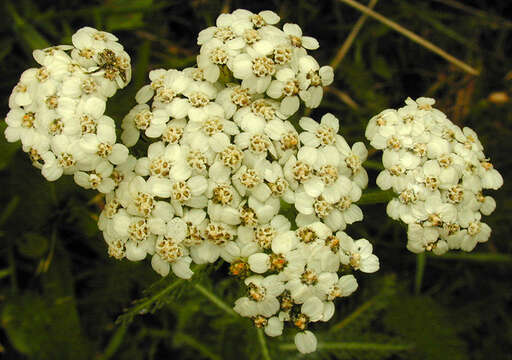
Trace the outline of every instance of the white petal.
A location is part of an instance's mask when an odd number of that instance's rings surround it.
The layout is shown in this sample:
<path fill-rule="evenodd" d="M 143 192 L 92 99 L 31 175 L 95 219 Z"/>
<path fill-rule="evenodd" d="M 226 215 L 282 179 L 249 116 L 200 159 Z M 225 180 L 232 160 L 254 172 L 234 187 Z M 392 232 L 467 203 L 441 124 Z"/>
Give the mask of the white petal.
<path fill-rule="evenodd" d="M 315 336 L 311 331 L 307 330 L 306 331 L 297 333 L 294 339 L 295 344 L 299 352 L 305 354 L 311 353 L 315 351 L 316 351 L 317 344 L 317 340 Z"/>
<path fill-rule="evenodd" d="M 264 330 L 266 335 L 269 336 L 274 337 L 279 336 L 282 334 L 284 326 L 283 322 L 278 318 L 274 316 L 274 317 L 269 318 L 267 324 Z"/>
<path fill-rule="evenodd" d="M 159 274 L 164 277 L 167 276 L 170 270 L 170 264 L 166 261 L 161 258 L 158 254 L 154 254 L 151 261 L 152 268 Z"/>
<path fill-rule="evenodd" d="M 324 188 L 324 184 L 320 178 L 316 177 L 316 176 L 308 180 L 303 184 L 305 192 L 311 197 L 315 198 L 317 197 L 323 192 Z"/>
<path fill-rule="evenodd" d="M 281 101 L 281 105 L 280 109 L 283 115 L 287 116 L 287 117 L 292 115 L 296 113 L 299 108 L 300 104 L 299 98 L 296 96 L 292 96 L 290 97 L 286 97 Z"/>
<path fill-rule="evenodd" d="M 177 276 L 184 279 L 189 279 L 192 277 L 193 273 L 194 272 L 190 269 L 190 265 L 192 261 L 191 257 L 186 256 L 188 257 L 183 257 L 181 258 L 171 265 L 173 271 L 176 275 Z"/>
<path fill-rule="evenodd" d="M 350 295 L 357 289 L 358 285 L 356 280 L 354 276 L 352 275 L 344 275 L 338 280 L 338 285 L 341 291 L 341 296 L 345 297 Z"/>
<path fill-rule="evenodd" d="M 111 154 L 108 158 L 110 162 L 116 165 L 118 165 L 124 163 L 128 157 L 129 153 L 128 149 L 125 145 L 117 143 L 113 145 Z"/>
<path fill-rule="evenodd" d="M 312 37 L 311 37 L 306 36 L 302 37 L 302 46 L 306 49 L 310 50 L 314 50 L 319 48 L 319 43 L 316 39 Z"/>
<path fill-rule="evenodd" d="M 139 261 L 145 258 L 147 253 L 145 248 L 142 246 L 131 240 L 126 243 L 126 258 L 131 261 Z"/>
<path fill-rule="evenodd" d="M 316 297 L 311 297 L 305 301 L 302 305 L 301 310 L 302 313 L 308 316 L 311 320 L 311 321 L 315 322 L 321 319 L 323 311 L 323 304 L 321 300 Z"/>
<path fill-rule="evenodd" d="M 250 256 L 249 255 L 248 262 L 251 270 L 256 273 L 261 274 L 265 273 L 270 267 L 270 256 L 264 253 L 257 253 Z"/>

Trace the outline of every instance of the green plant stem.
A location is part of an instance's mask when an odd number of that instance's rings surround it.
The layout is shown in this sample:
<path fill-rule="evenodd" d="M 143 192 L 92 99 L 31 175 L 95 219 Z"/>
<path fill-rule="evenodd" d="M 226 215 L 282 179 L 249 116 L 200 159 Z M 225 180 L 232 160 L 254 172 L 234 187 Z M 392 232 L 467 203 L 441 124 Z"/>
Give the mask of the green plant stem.
<path fill-rule="evenodd" d="M 169 293 L 175 288 L 185 281 L 185 280 L 181 279 L 177 279 L 166 287 L 148 299 L 142 302 L 138 305 L 131 309 L 130 308 L 130 313 L 140 313 L 146 311 L 148 307 L 149 308 L 151 304 L 157 301 Z M 124 321 L 119 319 L 118 319 L 118 321 Z"/>
<path fill-rule="evenodd" d="M 195 349 L 204 356 L 212 360 L 221 360 L 223 359 L 219 356 L 213 353 L 210 349 L 194 338 L 186 334 L 182 333 L 178 333 L 175 337 L 175 339 L 182 342 L 191 347 Z"/>
<path fill-rule="evenodd" d="M 10 200 L 8 204 L 4 209 L 0 216 L 0 227 L 2 227 L 12 214 L 14 212 L 18 205 L 20 200 L 19 196 L 16 195 Z"/>
<path fill-rule="evenodd" d="M 265 335 L 262 329 L 260 328 L 255 329 L 257 330 L 258 339 L 261 346 L 262 354 L 264 360 L 272 360 L 270 356 L 268 348 L 266 342 Z"/>
<path fill-rule="evenodd" d="M 451 261 L 465 261 L 483 263 L 512 263 L 512 255 L 507 254 L 493 253 L 462 253 L 447 253 L 440 256 L 433 254 L 428 253 L 428 257 L 432 259 Z"/>
<path fill-rule="evenodd" d="M 124 337 L 126 333 L 128 326 L 124 324 L 121 324 L 116 330 L 114 334 L 111 338 L 105 350 L 103 355 L 98 358 L 98 360 L 107 360 L 113 357 L 123 342 Z"/>
<path fill-rule="evenodd" d="M 323 343 L 319 343 L 317 347 L 320 350 L 349 350 L 372 351 L 382 351 L 386 352 L 397 351 L 403 351 L 412 349 L 414 347 L 410 344 L 382 344 L 376 343 L 354 342 L 349 342 L 329 343 L 325 342 Z M 291 351 L 296 350 L 295 344 L 291 344 L 283 344 L 279 346 L 280 349 L 286 351 Z"/>
<path fill-rule="evenodd" d="M 415 288 L 415 294 L 418 295 L 420 294 L 422 285 L 423 277 L 425 269 L 426 263 L 426 255 L 424 251 L 423 253 L 421 253 L 417 254 L 416 259 L 416 267 Z"/>
<path fill-rule="evenodd" d="M 231 316 L 236 317 L 239 315 L 228 305 L 218 297 L 214 294 L 205 288 L 201 285 L 197 283 L 193 285 L 196 289 L 198 291 L 204 296 L 207 298 L 218 307 L 224 311 Z"/>
<path fill-rule="evenodd" d="M 407 29 L 395 22 L 388 19 L 380 14 L 361 4 L 353 0 L 338 0 L 357 9 L 403 35 L 413 41 L 417 43 L 423 47 L 440 56 L 449 62 L 460 68 L 466 72 L 475 76 L 480 74 L 480 71 L 472 67 L 460 60 L 449 54 L 445 51 L 430 42 Z"/>
<path fill-rule="evenodd" d="M 356 310 L 346 317 L 339 323 L 331 328 L 330 331 L 338 331 L 344 328 L 345 327 L 367 310 L 374 304 L 377 298 L 378 297 L 375 297 L 367 301 L 357 308 Z"/>

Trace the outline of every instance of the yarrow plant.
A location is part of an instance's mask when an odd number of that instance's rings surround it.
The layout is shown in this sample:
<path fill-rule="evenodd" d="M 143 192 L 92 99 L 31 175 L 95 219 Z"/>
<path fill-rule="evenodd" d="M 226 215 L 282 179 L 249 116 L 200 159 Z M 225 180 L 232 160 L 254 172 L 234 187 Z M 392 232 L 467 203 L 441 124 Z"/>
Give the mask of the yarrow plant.
<path fill-rule="evenodd" d="M 493 198 L 484 194 L 484 189 L 499 189 L 503 183 L 503 178 L 484 154 L 483 147 L 474 131 L 467 127 L 462 129 L 450 121 L 445 114 L 433 107 L 435 100 L 430 98 L 419 98 L 415 101 L 408 98 L 405 106 L 397 110 L 388 108 L 371 119 L 366 130 L 366 136 L 375 148 L 383 151 L 382 161 L 385 168 L 377 177 L 377 185 L 384 190 L 392 189 L 398 196 L 388 203 L 387 214 L 393 219 L 403 221 L 408 227 L 408 239 L 407 248 L 414 253 L 431 251 L 439 256 L 451 249 L 460 249 L 471 252 L 479 242 L 487 242 L 492 229 L 480 219 L 482 215 L 489 215 L 495 210 L 496 204 Z"/>
<path fill-rule="evenodd" d="M 296 329 L 295 343 L 301 354 L 316 351 L 317 340 L 311 329 L 314 322 L 330 320 L 335 313 L 335 299 L 350 296 L 357 288 L 356 272 L 373 273 L 379 269 L 379 262 L 368 239 L 354 240 L 345 232 L 347 225 L 363 220 L 362 210 L 356 205 L 369 181 L 363 165 L 368 153 L 362 141 L 350 146 L 340 132 L 340 122 L 334 114 L 324 114 L 319 121 L 298 115 L 301 108 L 318 108 L 325 87 L 333 82 L 333 68 L 321 65 L 307 52 L 319 48 L 318 40 L 304 35 L 297 24 L 285 24 L 282 29 L 275 26 L 281 19 L 272 10 L 255 13 L 240 9 L 218 17 L 215 25 L 199 32 L 197 66 L 180 70 L 157 69 L 149 72 L 149 83 L 136 92 L 136 104 L 122 120 L 120 142 L 116 136 L 116 122 L 104 114 L 107 100 L 128 83 L 131 76 L 130 59 L 114 35 L 86 27 L 72 35 L 73 46 L 62 45 L 34 52 L 34 58 L 42 67 L 25 71 L 10 96 L 5 135 L 10 142 L 21 140 L 24 149 L 47 180 L 54 181 L 64 174 L 73 176 L 76 184 L 105 194 L 105 205 L 97 221 L 112 258 L 140 261 L 150 256 L 152 268 L 163 277 L 171 273 L 186 280 L 194 275 L 190 265 L 214 263 L 222 259 L 229 264 L 229 275 L 238 277 L 246 295 L 234 301 L 234 311 L 249 318 L 269 336 L 281 336 L 287 323 Z M 481 192 L 484 188 L 498 189 L 504 181 L 485 156 L 475 132 L 455 126 L 442 113 L 432 108 L 433 99 L 421 98 L 398 110 L 386 110 L 369 121 L 366 136 L 375 148 L 384 150 L 383 161 L 385 168 L 376 181 L 382 189 L 392 189 L 399 195 L 388 204 L 388 215 L 409 224 L 407 248 L 415 253 L 430 249 L 438 255 L 450 249 L 472 250 L 478 242 L 487 241 L 491 229 L 479 219 L 495 210 L 495 201 Z"/>
<path fill-rule="evenodd" d="M 76 183 L 83 187 L 96 189 L 103 193 L 109 193 L 114 189 L 115 183 L 111 176 L 115 165 L 119 165 L 125 162 L 128 156 L 127 146 L 116 142 L 116 127 L 113 119 L 105 115 L 106 101 L 127 84 L 131 77 L 130 57 L 119 43 L 114 35 L 90 28 L 82 28 L 72 36 L 73 46 L 63 45 L 34 51 L 33 56 L 41 67 L 26 70 L 13 90 L 9 100 L 10 110 L 6 118 L 7 128 L 4 133 L 9 142 L 21 140 L 23 150 L 28 153 L 34 166 L 40 169 L 44 177 L 50 181 L 58 180 L 63 174 L 73 175 Z"/>

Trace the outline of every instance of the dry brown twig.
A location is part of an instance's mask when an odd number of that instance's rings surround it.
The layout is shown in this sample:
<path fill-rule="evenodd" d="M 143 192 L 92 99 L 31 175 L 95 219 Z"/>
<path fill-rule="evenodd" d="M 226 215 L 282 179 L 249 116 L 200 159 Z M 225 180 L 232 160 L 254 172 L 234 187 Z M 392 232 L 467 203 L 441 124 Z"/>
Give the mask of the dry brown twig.
<path fill-rule="evenodd" d="M 353 0 L 338 0 L 344 3 L 355 8 L 373 18 L 417 43 L 448 61 L 468 73 L 476 76 L 480 74 L 480 71 L 476 69 L 456 58 L 432 43 L 407 29 L 402 26 L 367 7 Z"/>
<path fill-rule="evenodd" d="M 339 65 L 347 53 L 368 17 L 368 14 L 363 14 L 358 20 L 354 26 L 349 34 L 331 62 L 330 66 L 335 70 Z M 378 0 L 371 0 L 367 7 L 372 10 L 377 4 Z"/>

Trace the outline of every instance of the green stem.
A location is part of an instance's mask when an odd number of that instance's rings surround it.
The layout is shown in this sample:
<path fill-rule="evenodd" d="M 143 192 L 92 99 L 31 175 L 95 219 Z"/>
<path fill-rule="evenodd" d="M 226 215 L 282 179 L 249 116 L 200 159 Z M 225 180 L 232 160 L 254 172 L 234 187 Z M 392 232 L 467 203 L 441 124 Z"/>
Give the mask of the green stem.
<path fill-rule="evenodd" d="M 129 314 L 138 314 L 146 312 L 148 308 L 150 308 L 153 303 L 157 301 L 161 298 L 165 296 L 178 286 L 186 280 L 181 279 L 177 279 L 166 287 L 148 299 L 142 302 L 133 308 L 129 310 Z M 117 322 L 123 322 L 127 321 L 125 314 L 118 318 Z M 131 321 L 132 316 L 130 316 L 130 320 L 127 322 Z"/>
<path fill-rule="evenodd" d="M 237 317 L 238 315 L 233 309 L 218 297 L 214 294 L 205 288 L 201 285 L 197 283 L 193 285 L 201 294 L 207 298 L 218 307 L 224 311 L 231 316 Z"/>
<path fill-rule="evenodd" d="M 116 330 L 116 331 L 110 340 L 109 343 L 106 348 L 103 355 L 98 358 L 98 360 L 107 360 L 113 357 L 121 345 L 122 345 L 124 337 L 126 333 L 128 326 L 124 324 L 121 324 Z"/>
<path fill-rule="evenodd" d="M 426 263 L 426 255 L 423 251 L 423 253 L 417 254 L 416 263 L 416 268 L 415 287 L 415 294 L 418 295 L 420 294 Z"/>
<path fill-rule="evenodd" d="M 210 349 L 194 338 L 186 334 L 180 333 L 179 333 L 175 336 L 176 340 L 181 341 L 187 345 L 195 349 L 199 352 L 204 356 L 212 360 L 221 360 L 223 359 L 219 356 L 213 353 Z"/>
<path fill-rule="evenodd" d="M 349 350 L 372 351 L 383 351 L 388 352 L 409 350 L 414 347 L 410 344 L 385 344 L 373 343 L 355 342 L 351 342 L 329 343 L 325 342 L 323 343 L 319 343 L 317 347 L 320 350 Z M 295 344 L 283 344 L 278 347 L 282 350 L 287 351 L 296 350 Z"/>
<path fill-rule="evenodd" d="M 263 359 L 266 360 L 271 360 L 270 354 L 266 343 L 265 335 L 262 329 L 261 328 L 257 328 L 258 339 L 260 343 L 262 352 Z"/>
<path fill-rule="evenodd" d="M 377 296 L 367 301 L 360 306 L 353 312 L 345 318 L 339 323 L 331 328 L 331 331 L 338 331 L 344 328 L 345 327 L 367 310 L 374 304 L 377 298 Z"/>
<path fill-rule="evenodd" d="M 493 253 L 466 253 L 463 252 L 459 253 L 447 253 L 442 255 L 428 254 L 428 258 L 434 259 L 452 261 L 464 261 L 486 263 L 512 263 L 512 255 L 507 254 Z"/>
<path fill-rule="evenodd" d="M 0 227 L 3 226 L 18 206 L 20 200 L 19 196 L 16 195 L 10 200 L 8 204 L 5 208 L 0 216 Z"/>

